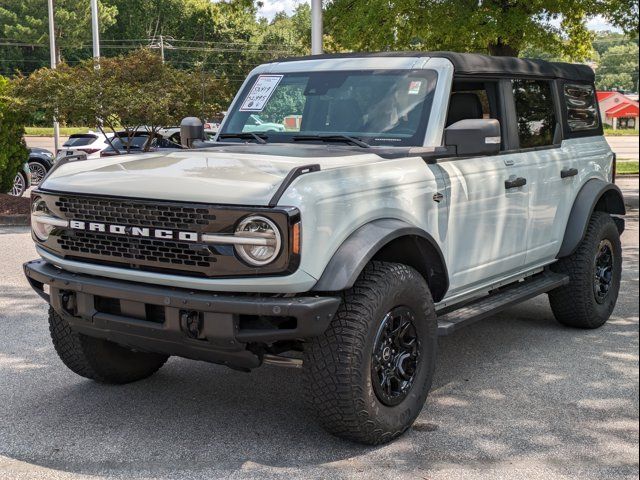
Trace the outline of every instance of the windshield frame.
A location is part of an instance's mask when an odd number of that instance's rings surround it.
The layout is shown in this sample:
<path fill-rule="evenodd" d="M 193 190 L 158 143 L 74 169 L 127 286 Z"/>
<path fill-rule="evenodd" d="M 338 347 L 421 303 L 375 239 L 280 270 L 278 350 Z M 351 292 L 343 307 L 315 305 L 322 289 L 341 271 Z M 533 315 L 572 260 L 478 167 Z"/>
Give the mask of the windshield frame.
<path fill-rule="evenodd" d="M 295 137 L 304 137 L 316 135 L 339 136 L 349 136 L 365 142 L 373 147 L 419 147 L 424 145 L 431 122 L 431 118 L 440 84 L 440 72 L 438 68 L 377 68 L 373 69 L 316 70 L 312 69 L 308 70 L 258 71 L 252 72 L 243 84 L 233 101 L 216 137 L 216 141 L 221 141 L 234 143 L 243 141 L 239 139 L 220 139 L 219 135 L 243 133 L 230 129 L 234 115 L 241 114 L 256 115 L 259 119 L 261 112 L 251 111 L 240 111 L 241 107 L 260 75 L 301 76 L 309 76 L 321 73 L 333 73 L 345 75 L 401 75 L 405 76 L 414 75 L 424 78 L 429 83 L 430 90 L 425 94 L 418 124 L 414 134 L 409 137 L 396 137 L 392 134 L 381 133 L 376 135 L 365 135 L 371 132 L 335 131 L 323 131 L 303 130 L 299 131 L 267 132 L 255 131 L 261 135 L 265 135 L 269 143 L 298 143 Z"/>

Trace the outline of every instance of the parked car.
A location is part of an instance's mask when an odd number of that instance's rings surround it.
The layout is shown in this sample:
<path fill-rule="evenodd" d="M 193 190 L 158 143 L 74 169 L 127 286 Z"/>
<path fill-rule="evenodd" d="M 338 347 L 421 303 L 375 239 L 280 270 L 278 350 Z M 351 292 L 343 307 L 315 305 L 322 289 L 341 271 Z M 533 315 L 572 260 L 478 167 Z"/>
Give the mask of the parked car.
<path fill-rule="evenodd" d="M 192 142 L 201 132 L 193 118 L 184 122 L 185 142 L 205 148 L 97 162 L 68 163 L 53 171 L 33 195 L 33 236 L 40 259 L 25 263 L 25 273 L 34 289 L 51 305 L 48 322 L 57 353 L 71 371 L 99 382 L 121 384 L 150 377 L 173 355 L 214 362 L 247 372 L 267 363 L 303 368 L 304 395 L 320 424 L 332 434 L 367 444 L 385 443 L 404 433 L 421 412 L 433 381 L 439 337 L 535 296 L 547 294 L 554 317 L 564 326 L 595 330 L 608 320 L 616 304 L 621 280 L 625 203 L 615 181 L 615 157 L 602 133 L 592 69 L 584 65 L 444 52 L 316 55 L 256 67 L 231 105 L 218 134 L 225 142 Z M 264 111 L 277 118 L 302 115 L 295 131 L 247 132 L 256 114 Z M 283 93 L 296 97 L 296 102 L 280 102 Z"/>
<path fill-rule="evenodd" d="M 178 145 L 181 145 L 180 127 L 165 127 L 167 128 L 160 129 L 157 133 L 165 139 L 170 141 Z M 205 136 L 204 140 L 210 141 L 214 140 L 217 133 L 217 128 L 208 128 L 207 125 L 209 124 L 205 124 L 204 132 Z"/>
<path fill-rule="evenodd" d="M 271 122 L 266 122 L 261 119 L 258 115 L 252 113 L 248 118 L 242 130 L 244 132 L 250 132 L 272 133 L 285 131 L 285 126 L 282 124 Z"/>
<path fill-rule="evenodd" d="M 124 154 L 130 154 L 143 153 L 146 144 L 151 134 L 146 131 L 136 131 L 130 140 L 126 132 L 122 131 L 116 133 L 116 135 L 112 140 L 113 147 L 109 146 L 99 153 L 101 157 L 106 157 Z M 151 142 L 148 152 L 155 152 L 167 149 L 182 149 L 181 145 L 165 138 L 157 132 Z"/>
<path fill-rule="evenodd" d="M 29 149 L 29 155 L 28 164 L 31 174 L 31 183 L 34 185 L 38 185 L 46 175 L 53 165 L 54 161 L 54 154 L 45 148 L 33 147 Z"/>
<path fill-rule="evenodd" d="M 32 185 L 30 168 L 29 167 L 29 163 L 25 162 L 14 178 L 14 182 L 12 188 L 8 193 L 9 195 L 16 196 L 22 196 Z"/>
<path fill-rule="evenodd" d="M 105 135 L 99 132 L 90 131 L 87 133 L 70 135 L 68 139 L 59 151 L 56 157 L 56 162 L 64 158 L 70 156 L 84 153 L 90 159 L 100 158 L 102 151 L 109 147 L 108 139 L 114 135 L 110 132 Z"/>

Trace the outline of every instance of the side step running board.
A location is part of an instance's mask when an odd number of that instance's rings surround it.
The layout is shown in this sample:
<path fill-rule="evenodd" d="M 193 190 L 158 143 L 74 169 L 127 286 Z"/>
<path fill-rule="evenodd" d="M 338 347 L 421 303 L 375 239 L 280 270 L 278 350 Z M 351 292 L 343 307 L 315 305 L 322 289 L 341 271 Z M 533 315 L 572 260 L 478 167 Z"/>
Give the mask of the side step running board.
<path fill-rule="evenodd" d="M 475 300 L 457 309 L 438 316 L 438 336 L 448 335 L 462 327 L 488 317 L 505 309 L 566 284 L 569 282 L 569 276 L 546 271 L 516 283 L 503 287 L 486 296 Z"/>

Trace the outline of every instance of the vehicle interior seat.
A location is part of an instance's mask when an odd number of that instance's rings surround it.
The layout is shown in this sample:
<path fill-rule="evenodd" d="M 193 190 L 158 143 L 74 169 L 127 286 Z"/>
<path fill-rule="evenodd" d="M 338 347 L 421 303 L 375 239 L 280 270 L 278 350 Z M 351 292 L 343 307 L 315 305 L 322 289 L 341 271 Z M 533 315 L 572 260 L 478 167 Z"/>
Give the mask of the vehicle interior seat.
<path fill-rule="evenodd" d="M 328 123 L 331 131 L 341 131 L 356 132 L 361 130 L 363 126 L 363 113 L 357 101 L 351 98 L 344 99 L 335 99 L 330 103 Z"/>
<path fill-rule="evenodd" d="M 470 119 L 483 119 L 483 110 L 481 101 L 478 95 L 472 92 L 454 92 L 451 97 L 449 107 L 446 126 L 449 126 L 461 120 Z"/>

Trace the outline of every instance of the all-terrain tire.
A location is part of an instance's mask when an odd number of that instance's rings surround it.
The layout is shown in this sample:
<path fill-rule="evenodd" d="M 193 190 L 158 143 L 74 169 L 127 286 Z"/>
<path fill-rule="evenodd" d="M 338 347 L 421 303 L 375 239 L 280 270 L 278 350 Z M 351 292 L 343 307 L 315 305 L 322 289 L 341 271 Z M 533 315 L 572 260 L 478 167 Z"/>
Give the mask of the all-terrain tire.
<path fill-rule="evenodd" d="M 614 309 L 620 288 L 622 261 L 622 251 L 619 233 L 615 223 L 608 213 L 597 211 L 592 214 L 585 237 L 572 255 L 562 258 L 551 267 L 553 271 L 568 275 L 571 280 L 568 284 L 549 292 L 550 305 L 557 321 L 565 325 L 579 328 L 592 329 L 600 327 L 607 321 Z M 596 279 L 596 257 L 604 244 L 612 251 L 611 281 L 606 296 L 598 301 L 594 286 Z"/>
<path fill-rule="evenodd" d="M 49 324 L 50 332 L 56 352 L 65 365 L 71 370 L 79 375 L 101 383 L 114 384 L 123 384 L 147 378 L 161 368 L 169 357 L 161 354 L 135 351 L 106 340 L 86 336 L 72 330 L 68 322 L 50 307 L 49 312 Z"/>
<path fill-rule="evenodd" d="M 424 278 L 413 268 L 401 264 L 372 261 L 364 270 L 353 287 L 343 293 L 343 300 L 334 318 L 323 335 L 311 339 L 304 347 L 304 376 L 306 400 L 321 426 L 331 433 L 356 442 L 374 445 L 387 442 L 401 435 L 413 422 L 421 411 L 431 386 L 435 366 L 437 342 L 437 322 L 432 297 Z M 411 309 L 419 351 L 418 359 L 410 389 L 400 403 L 393 405 L 383 403 L 373 384 L 373 354 L 388 313 L 398 307 Z"/>

